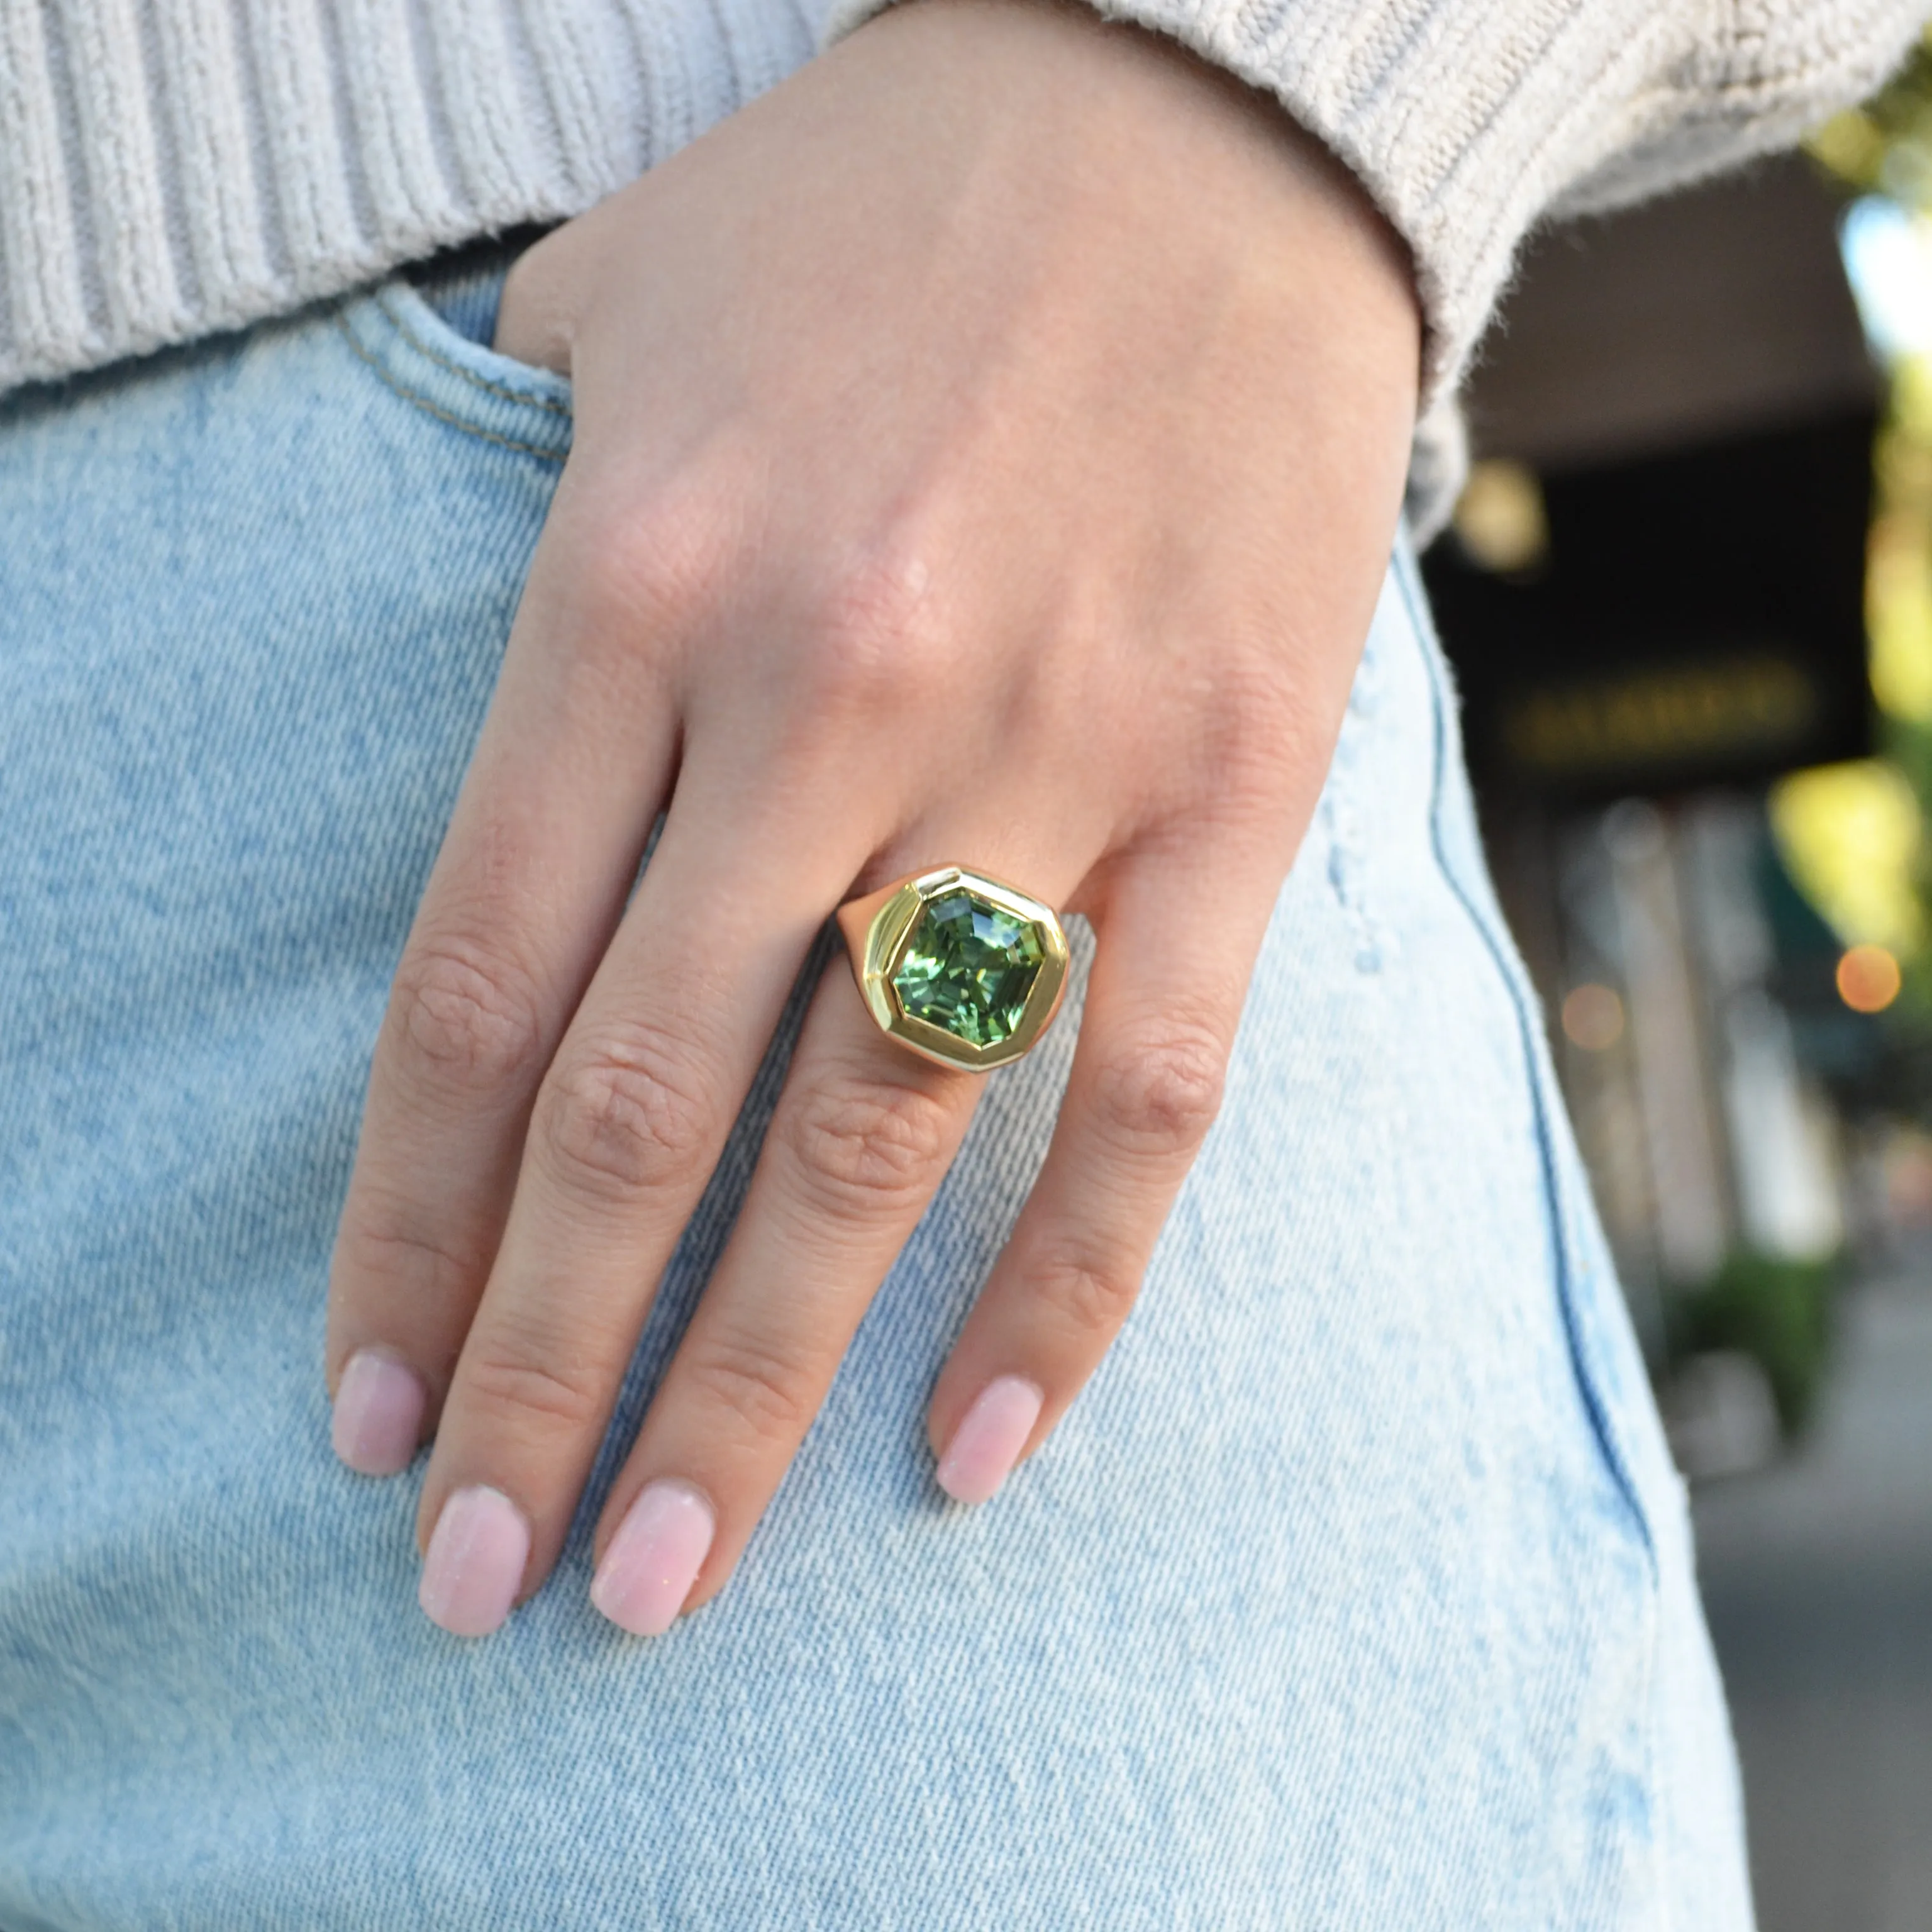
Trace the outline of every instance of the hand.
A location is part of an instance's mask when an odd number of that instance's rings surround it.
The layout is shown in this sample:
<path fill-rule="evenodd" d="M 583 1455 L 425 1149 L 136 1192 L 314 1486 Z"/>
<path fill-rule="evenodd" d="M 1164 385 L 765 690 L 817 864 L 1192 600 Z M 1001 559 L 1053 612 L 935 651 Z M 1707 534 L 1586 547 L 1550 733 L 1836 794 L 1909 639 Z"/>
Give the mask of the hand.
<path fill-rule="evenodd" d="M 507 285 L 499 345 L 572 376 L 577 438 L 531 570 L 491 710 L 406 947 L 382 1028 L 332 1271 L 328 1357 L 341 1451 L 374 1474 L 399 1468 L 434 1425 L 420 1514 L 425 1610 L 453 1630 L 481 1634 L 540 1584 L 556 1558 L 662 1270 L 705 1183 L 812 941 L 839 902 L 934 863 L 964 862 L 1090 920 L 1098 940 L 1070 1087 L 1044 1171 L 933 1392 L 929 1426 L 944 1486 L 976 1501 L 1052 1430 L 1124 1320 L 1162 1220 L 1210 1120 L 1259 940 L 1322 785 L 1393 538 L 1414 409 L 1419 328 L 1406 257 L 1349 177 L 1270 104 L 1152 36 L 1040 0 L 923 0 L 891 13 L 520 260 Z M 952 1160 L 979 1090 L 975 1076 L 920 1061 L 876 1030 L 842 961 L 818 986 L 746 1204 L 603 1512 L 593 1601 L 626 1628 L 655 1632 L 722 1588 L 818 1407 L 858 1321 Z M 625 898 L 658 812 L 664 830 L 633 904 Z"/>

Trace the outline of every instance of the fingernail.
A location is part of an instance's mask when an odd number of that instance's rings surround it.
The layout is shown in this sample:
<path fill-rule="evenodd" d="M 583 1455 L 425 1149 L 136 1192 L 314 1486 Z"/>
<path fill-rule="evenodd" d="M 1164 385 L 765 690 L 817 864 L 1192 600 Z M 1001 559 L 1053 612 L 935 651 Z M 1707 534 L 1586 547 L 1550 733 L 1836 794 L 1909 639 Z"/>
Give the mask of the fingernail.
<path fill-rule="evenodd" d="M 332 1414 L 332 1440 L 335 1454 L 350 1468 L 368 1476 L 388 1476 L 406 1468 L 417 1448 L 427 1396 L 424 1384 L 414 1372 L 393 1357 L 374 1349 L 363 1349 L 351 1357 L 340 1378 Z"/>
<path fill-rule="evenodd" d="M 514 1502 L 494 1488 L 478 1486 L 457 1490 L 446 1501 L 432 1534 L 419 1586 L 418 1604 L 430 1620 L 452 1634 L 464 1636 L 487 1636 L 500 1626 L 512 1606 L 528 1558 L 531 1538 L 528 1525 Z"/>
<path fill-rule="evenodd" d="M 683 1483 L 662 1480 L 647 1484 L 628 1509 L 596 1574 L 590 1592 L 591 1602 L 602 1615 L 634 1636 L 658 1636 L 670 1628 L 688 1594 L 716 1534 L 712 1509 L 697 1492 Z"/>
<path fill-rule="evenodd" d="M 1010 1473 L 1037 1420 L 1044 1397 L 1040 1388 L 1018 1377 L 1003 1376 L 982 1391 L 958 1426 L 937 1468 L 936 1478 L 940 1487 L 956 1502 L 975 1505 L 991 1498 Z"/>

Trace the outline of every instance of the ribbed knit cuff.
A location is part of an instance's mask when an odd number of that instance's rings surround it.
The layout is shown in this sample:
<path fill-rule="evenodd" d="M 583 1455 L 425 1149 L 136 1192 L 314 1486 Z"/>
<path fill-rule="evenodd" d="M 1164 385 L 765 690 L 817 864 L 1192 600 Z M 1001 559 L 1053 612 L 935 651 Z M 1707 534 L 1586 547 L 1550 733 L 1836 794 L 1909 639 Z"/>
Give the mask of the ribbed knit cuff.
<path fill-rule="evenodd" d="M 433 0 L 0 0 L 0 391 L 281 313 L 491 230 L 580 213 L 890 2 L 868 0 L 559 0 L 506 6 Z M 1877 83 L 1918 30 L 1918 0 L 1093 0 L 1101 12 L 1166 34 L 1274 97 L 1354 170 L 1412 250 L 1426 320 L 1422 456 L 1439 512 L 1448 444 L 1433 435 L 1527 228 L 1543 214 L 1631 200 L 1777 144 Z"/>
<path fill-rule="evenodd" d="M 812 32 L 795 0 L 560 0 L 511 7 L 448 0 L 0 0 L 0 388 L 115 360 L 292 309 L 484 233 L 579 214 L 809 58 Z"/>

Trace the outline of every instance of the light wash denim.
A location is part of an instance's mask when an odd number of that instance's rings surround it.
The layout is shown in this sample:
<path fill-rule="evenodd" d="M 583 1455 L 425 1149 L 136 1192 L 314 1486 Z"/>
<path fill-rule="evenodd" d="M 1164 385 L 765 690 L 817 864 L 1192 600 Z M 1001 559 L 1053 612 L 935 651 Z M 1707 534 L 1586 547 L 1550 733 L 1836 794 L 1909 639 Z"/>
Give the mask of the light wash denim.
<path fill-rule="evenodd" d="M 1750 1922 L 1732 1748 L 1694 1589 L 1684 1513 L 1546 1062 L 1538 1018 L 1480 860 L 1448 686 L 1408 555 L 1393 563 L 1320 812 L 1279 903 L 1245 1016 L 1225 1110 L 1181 1197 L 1126 1332 L 1047 1448 L 983 1510 L 950 1508 L 934 1486 L 922 1415 L 935 1372 L 1041 1159 L 1074 1039 L 1078 1004 L 1035 1056 L 993 1078 L 964 1153 L 861 1330 L 824 1414 L 725 1594 L 656 1642 L 624 1638 L 586 1603 L 593 1513 L 727 1228 L 778 1078 L 783 1036 L 670 1274 L 560 1573 L 495 1638 L 460 1642 L 416 1608 L 415 1477 L 371 1483 L 332 1457 L 321 1366 L 326 1264 L 386 990 L 477 730 L 572 428 L 566 386 L 494 356 L 402 284 L 332 308 L 11 403 L 0 416 L 0 1925 L 8 1932 L 829 1928 L 1385 1932 L 1634 1928 L 1738 1932 Z"/>

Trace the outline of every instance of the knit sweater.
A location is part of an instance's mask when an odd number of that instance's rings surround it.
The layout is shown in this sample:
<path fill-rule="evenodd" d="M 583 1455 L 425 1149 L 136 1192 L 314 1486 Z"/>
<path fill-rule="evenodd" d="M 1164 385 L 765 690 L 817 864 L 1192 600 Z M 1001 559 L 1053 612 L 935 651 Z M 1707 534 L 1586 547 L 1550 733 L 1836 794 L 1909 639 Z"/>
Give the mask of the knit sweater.
<path fill-rule="evenodd" d="M 80 370 L 284 312 L 494 230 L 577 214 L 778 81 L 888 0 L 0 0 L 0 389 Z M 1876 84 L 1905 48 L 1927 0 L 1098 0 L 1104 11 L 1167 34 L 1269 94 L 1352 167 L 1412 250 L 1426 325 L 1424 404 L 1450 395 L 1528 229 L 1542 217 L 1619 204 L 1778 144 Z"/>

